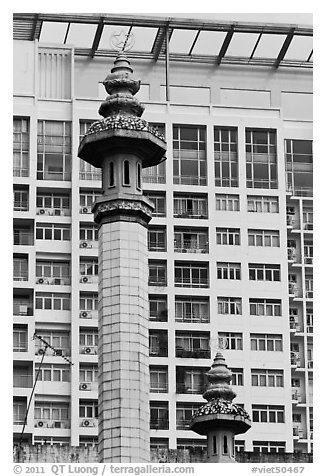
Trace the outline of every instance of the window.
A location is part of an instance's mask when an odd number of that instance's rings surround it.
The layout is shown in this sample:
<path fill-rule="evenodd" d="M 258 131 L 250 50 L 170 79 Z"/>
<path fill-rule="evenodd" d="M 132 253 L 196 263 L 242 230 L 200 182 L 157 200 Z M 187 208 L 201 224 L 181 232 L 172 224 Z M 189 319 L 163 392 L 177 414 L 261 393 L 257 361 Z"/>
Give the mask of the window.
<path fill-rule="evenodd" d="M 208 276 L 209 271 L 208 264 L 204 263 L 195 263 L 175 262 L 175 287 L 209 287 Z"/>
<path fill-rule="evenodd" d="M 148 167 L 142 170 L 142 179 L 144 183 L 166 183 L 166 166 L 165 161 L 156 166 Z M 149 123 L 150 127 L 155 127 L 164 138 L 165 135 L 165 124 L 155 123 Z"/>
<path fill-rule="evenodd" d="M 28 255 L 22 256 L 20 256 L 14 255 L 13 262 L 13 280 L 16 281 L 28 281 Z"/>
<path fill-rule="evenodd" d="M 313 297 L 313 276 L 308 274 L 306 274 L 305 277 L 305 293 L 306 299 L 312 299 Z"/>
<path fill-rule="evenodd" d="M 18 326 L 14 325 L 13 332 L 13 351 L 16 352 L 27 352 L 28 350 L 28 333 L 27 326 Z"/>
<path fill-rule="evenodd" d="M 283 351 L 283 346 L 282 335 L 278 334 L 250 334 L 251 346 L 251 351 L 272 351 L 276 352 L 279 351 Z"/>
<path fill-rule="evenodd" d="M 231 368 L 232 378 L 231 385 L 238 386 L 243 386 L 243 380 L 244 382 L 243 375 L 243 369 L 241 368 Z"/>
<path fill-rule="evenodd" d="M 280 281 L 280 265 L 266 264 L 250 263 L 248 264 L 249 276 L 249 280 L 272 281 Z"/>
<path fill-rule="evenodd" d="M 243 338 L 242 333 L 228 332 L 219 332 L 218 335 L 219 344 L 224 348 L 228 350 L 243 350 Z"/>
<path fill-rule="evenodd" d="M 240 209 L 240 202 L 239 195 L 235 194 L 217 194 L 215 195 L 216 201 L 216 210 L 219 211 L 239 211 Z"/>
<path fill-rule="evenodd" d="M 204 390 L 207 385 L 207 380 L 205 374 L 209 369 L 207 368 L 202 368 L 176 367 L 176 392 L 180 394 L 203 394 Z"/>
<path fill-rule="evenodd" d="M 101 180 L 102 176 L 102 174 L 101 169 L 95 167 L 81 159 L 80 160 L 80 167 L 79 178 L 82 180 Z M 84 136 L 91 125 L 94 121 L 90 120 L 84 120 L 80 121 L 80 142 Z"/>
<path fill-rule="evenodd" d="M 207 183 L 206 145 L 206 131 L 204 126 L 174 125 L 173 128 L 173 180 L 175 184 L 198 185 L 206 185 Z"/>
<path fill-rule="evenodd" d="M 67 194 L 48 193 L 43 193 L 37 192 L 36 201 L 37 214 L 41 215 L 42 214 L 62 216 L 63 215 L 70 216 L 70 196 Z"/>
<path fill-rule="evenodd" d="M 38 365 L 35 371 L 35 379 L 37 374 L 40 381 L 66 382 L 70 382 L 70 369 L 68 366 L 53 364 L 43 364 L 39 370 Z"/>
<path fill-rule="evenodd" d="M 176 353 L 176 357 L 205 358 L 210 358 L 209 333 L 191 332 L 184 333 L 177 330 L 175 339 Z"/>
<path fill-rule="evenodd" d="M 13 315 L 16 315 L 29 316 L 33 315 L 33 305 L 32 296 L 24 295 L 20 295 L 14 294 L 13 299 Z"/>
<path fill-rule="evenodd" d="M 168 367 L 166 366 L 162 367 L 156 366 L 150 366 L 150 392 L 155 393 L 167 393 L 168 391 Z"/>
<path fill-rule="evenodd" d="M 67 224 L 40 223 L 36 223 L 36 239 L 45 240 L 68 241 L 70 240 L 71 232 L 71 226 Z"/>
<path fill-rule="evenodd" d="M 208 299 L 202 298 L 197 298 L 181 297 L 176 296 L 175 301 L 175 318 L 176 322 L 194 323 L 198 322 L 205 323 L 209 322 L 209 303 Z"/>
<path fill-rule="evenodd" d="M 304 240 L 304 264 L 308 265 L 312 265 L 313 263 L 313 241 L 311 240 Z"/>
<path fill-rule="evenodd" d="M 272 370 L 252 369 L 251 372 L 251 386 L 272 387 L 284 387 L 284 381 L 283 370 Z"/>
<path fill-rule="evenodd" d="M 38 127 L 37 160 L 37 180 L 53 180 L 57 181 L 66 180 L 71 180 L 71 123 L 66 121 L 48 121 L 38 120 Z"/>
<path fill-rule="evenodd" d="M 28 211 L 29 209 L 29 190 L 25 188 L 14 188 L 13 193 L 13 210 L 16 211 Z"/>
<path fill-rule="evenodd" d="M 45 343 L 38 339 L 35 339 L 35 354 L 43 355 L 45 351 L 47 355 L 70 355 L 70 336 L 69 332 L 65 331 L 54 331 L 40 330 L 36 330 L 36 334 L 53 347 L 55 351 L 48 347 L 47 349 Z"/>
<path fill-rule="evenodd" d="M 87 400 L 85 401 L 81 400 L 79 404 L 79 417 L 82 418 L 89 418 L 93 419 L 94 418 L 98 418 L 98 406 L 97 401 L 91 401 Z"/>
<path fill-rule="evenodd" d="M 14 224 L 13 233 L 13 244 L 16 245 L 33 245 L 34 243 L 34 236 L 33 227 L 31 226 L 25 226 L 19 225 L 19 226 Z"/>
<path fill-rule="evenodd" d="M 98 294 L 96 293 L 85 293 L 81 292 L 80 295 L 80 302 L 79 306 L 81 311 L 97 311 L 98 309 Z"/>
<path fill-rule="evenodd" d="M 270 196 L 264 196 L 248 195 L 247 198 L 247 212 L 266 213 L 279 213 L 279 201 L 278 197 Z"/>
<path fill-rule="evenodd" d="M 130 165 L 128 160 L 124 160 L 123 163 L 123 185 L 128 186 L 130 185 Z"/>
<path fill-rule="evenodd" d="M 137 188 L 141 190 L 142 184 L 142 167 L 141 163 L 138 162 L 137 165 L 137 185 L 136 183 Z"/>
<path fill-rule="evenodd" d="M 167 438 L 150 438 L 150 449 L 151 451 L 168 450 L 169 448 L 169 439 Z"/>
<path fill-rule="evenodd" d="M 13 424 L 16 425 L 23 425 L 25 420 L 26 412 L 27 407 L 25 399 L 14 399 L 13 404 Z"/>
<path fill-rule="evenodd" d="M 152 201 L 154 206 L 153 217 L 165 217 L 166 215 L 166 201 L 165 194 L 156 194 L 152 192 L 144 192 L 144 196 L 145 196 Z"/>
<path fill-rule="evenodd" d="M 70 262 L 60 261 L 50 261 L 36 260 L 36 283 L 39 284 L 69 285 L 71 283 L 71 279 Z"/>
<path fill-rule="evenodd" d="M 113 187 L 115 184 L 115 179 L 114 166 L 114 162 L 112 161 L 110 161 L 109 166 L 109 187 Z M 138 167 L 139 163 L 137 166 Z"/>
<path fill-rule="evenodd" d="M 180 450 L 187 450 L 191 452 L 205 452 L 207 448 L 207 446 L 206 439 L 177 439 L 177 449 Z"/>
<path fill-rule="evenodd" d="M 253 422 L 268 423 L 285 423 L 285 413 L 284 406 L 270 405 L 252 405 L 252 418 Z"/>
<path fill-rule="evenodd" d="M 195 411 L 197 411 L 201 404 L 191 403 L 177 403 L 176 406 L 176 429 L 179 430 L 190 430 L 189 425 L 193 415 Z"/>
<path fill-rule="evenodd" d="M 313 208 L 311 207 L 303 206 L 303 221 L 304 229 L 307 230 L 313 230 Z"/>
<path fill-rule="evenodd" d="M 241 278 L 241 263 L 221 262 L 217 262 L 217 279 L 221 279 L 240 280 Z"/>
<path fill-rule="evenodd" d="M 181 195 L 174 194 L 174 218 L 193 218 L 204 219 L 208 218 L 208 208 L 207 197 L 200 195 Z"/>
<path fill-rule="evenodd" d="M 168 355 L 168 335 L 166 330 L 151 330 L 150 328 L 149 333 L 149 353 L 150 357 L 167 357 Z"/>
<path fill-rule="evenodd" d="M 79 375 L 79 381 L 85 383 L 97 383 L 98 381 L 98 366 L 93 364 L 90 365 L 80 364 Z"/>
<path fill-rule="evenodd" d="M 285 442 L 279 441 L 281 442 L 275 441 L 253 441 L 253 452 L 258 453 L 285 453 Z"/>
<path fill-rule="evenodd" d="M 80 242 L 80 247 L 87 247 L 91 244 L 93 246 L 95 246 L 96 242 L 98 242 L 98 231 L 97 226 L 94 225 L 80 224 L 79 236 Z M 86 242 L 86 246 L 82 245 Z"/>
<path fill-rule="evenodd" d="M 89 329 L 85 330 L 81 330 L 79 336 L 80 353 L 97 353 L 98 337 L 98 331 L 96 330 Z M 90 352 L 93 350 L 95 352 Z"/>
<path fill-rule="evenodd" d="M 177 252 L 200 253 L 208 253 L 208 233 L 207 229 L 203 229 L 175 228 L 174 233 L 174 251 Z"/>
<path fill-rule="evenodd" d="M 70 303 L 71 301 L 70 294 L 66 293 L 49 293 L 35 292 L 35 308 L 45 310 L 70 310 Z"/>
<path fill-rule="evenodd" d="M 277 173 L 276 133 L 274 130 L 254 129 L 246 129 L 246 166 L 247 188 L 255 188 L 274 189 L 278 188 Z"/>
<path fill-rule="evenodd" d="M 220 245 L 240 245 L 240 229 L 238 228 L 216 228 L 216 234 L 217 244 Z"/>
<path fill-rule="evenodd" d="M 155 402 L 151 401 L 150 404 L 150 429 L 154 429 L 167 430 L 169 429 L 169 406 L 168 402 Z"/>
<path fill-rule="evenodd" d="M 279 231 L 277 230 L 250 229 L 249 229 L 248 230 L 248 246 L 257 246 L 276 247 L 280 247 L 280 242 Z"/>
<path fill-rule="evenodd" d="M 215 185 L 225 187 L 238 187 L 238 161 L 237 130 L 236 128 L 214 127 L 214 152 L 215 174 Z"/>
<path fill-rule="evenodd" d="M 168 318 L 167 300 L 167 296 L 165 295 L 149 295 L 149 319 L 154 321 L 167 322 Z"/>
<path fill-rule="evenodd" d="M 99 192 L 83 191 L 80 194 L 80 212 L 84 214 L 87 213 L 91 213 L 91 210 L 92 206 L 96 199 L 97 199 L 102 196 Z"/>
<path fill-rule="evenodd" d="M 52 420 L 52 428 L 70 428 L 69 413 L 69 403 L 59 402 L 37 402 L 36 400 L 35 405 L 34 416 L 36 420 Z M 54 424 L 58 421 L 58 425 Z"/>
<path fill-rule="evenodd" d="M 79 267 L 81 276 L 98 276 L 98 258 L 80 258 L 80 263 Z M 88 281 L 84 281 L 82 278 L 82 282 L 86 282 Z"/>
<path fill-rule="evenodd" d="M 249 303 L 250 315 L 255 316 L 281 316 L 281 300 L 277 299 L 271 299 L 253 298 L 249 298 Z"/>
<path fill-rule="evenodd" d="M 148 247 L 149 251 L 166 251 L 166 228 L 164 227 L 150 227 L 148 231 Z"/>
<path fill-rule="evenodd" d="M 218 314 L 223 315 L 241 315 L 242 313 L 242 299 L 237 297 L 217 297 L 217 306 Z"/>
<path fill-rule="evenodd" d="M 29 177 L 29 152 L 30 148 L 29 137 L 29 119 L 16 117 L 13 120 L 13 176 L 18 177 Z"/>
<path fill-rule="evenodd" d="M 163 287 L 167 285 L 167 273 L 166 262 L 161 262 L 149 261 L 149 286 Z"/>
<path fill-rule="evenodd" d="M 313 163 L 312 140 L 303 140 L 285 139 L 285 153 L 287 177 L 287 186 L 295 195 L 304 196 L 312 196 L 313 176 Z"/>

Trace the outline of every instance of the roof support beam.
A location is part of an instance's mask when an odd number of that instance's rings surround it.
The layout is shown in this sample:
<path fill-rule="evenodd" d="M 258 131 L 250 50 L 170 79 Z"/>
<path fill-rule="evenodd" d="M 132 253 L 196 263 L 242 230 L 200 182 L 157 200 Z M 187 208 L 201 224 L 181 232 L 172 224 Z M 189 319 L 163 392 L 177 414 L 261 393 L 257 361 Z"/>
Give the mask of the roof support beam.
<path fill-rule="evenodd" d="M 158 30 L 156 38 L 154 42 L 153 53 L 153 58 L 154 62 L 157 62 L 158 59 L 166 36 L 166 33 L 165 28 L 160 27 Z"/>
<path fill-rule="evenodd" d="M 197 32 L 193 42 L 189 51 L 188 55 L 191 55 L 196 43 L 198 38 L 201 31 L 201 30 L 200 28 Z"/>
<path fill-rule="evenodd" d="M 169 27 L 167 24 L 165 33 L 166 37 L 166 101 L 169 102 L 170 100 L 170 92 L 169 88 L 170 84 L 170 67 L 169 48 L 169 40 L 171 35 L 169 35 Z"/>
<path fill-rule="evenodd" d="M 313 54 L 313 49 L 309 55 L 309 56 L 307 60 L 307 62 L 309 62 Z"/>
<path fill-rule="evenodd" d="M 276 60 L 273 66 L 276 70 L 284 58 L 288 49 L 293 38 L 295 29 L 293 28 L 291 28 L 283 44 Z"/>
<path fill-rule="evenodd" d="M 222 45 L 219 53 L 217 59 L 217 65 L 220 65 L 223 58 L 231 41 L 234 31 L 234 27 L 232 24 L 226 36 Z"/>
<path fill-rule="evenodd" d="M 249 58 L 250 61 L 253 57 L 260 41 L 262 36 L 262 32 L 261 32 L 258 37 L 253 49 L 251 54 Z"/>
<path fill-rule="evenodd" d="M 40 15 L 36 14 L 35 15 L 32 28 L 31 37 L 30 39 L 33 41 L 35 38 L 36 29 L 38 21 L 39 16 Z"/>
<path fill-rule="evenodd" d="M 91 58 L 94 58 L 95 52 L 96 52 L 99 45 L 100 41 L 104 26 L 103 19 L 101 19 L 98 24 L 96 31 L 91 49 L 91 53 L 90 54 Z"/>

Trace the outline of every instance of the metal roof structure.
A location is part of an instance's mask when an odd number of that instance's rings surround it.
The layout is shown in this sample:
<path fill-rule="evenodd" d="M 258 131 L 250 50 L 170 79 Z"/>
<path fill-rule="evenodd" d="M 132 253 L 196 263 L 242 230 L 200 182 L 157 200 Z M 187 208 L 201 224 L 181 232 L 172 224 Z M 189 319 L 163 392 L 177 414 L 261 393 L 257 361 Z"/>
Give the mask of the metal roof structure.
<path fill-rule="evenodd" d="M 313 29 L 305 26 L 242 22 L 222 22 L 218 21 L 135 15 L 101 14 L 88 14 L 13 13 L 13 39 L 32 41 L 37 40 L 41 43 L 53 43 L 61 45 L 73 45 L 75 55 L 93 57 L 115 57 L 117 51 L 110 44 L 111 36 L 118 31 L 123 35 L 133 33 L 135 40 L 133 49 L 127 53 L 130 58 L 146 59 L 153 61 L 165 60 L 167 64 L 172 61 L 205 63 L 219 65 L 232 64 L 270 67 L 276 69 L 280 67 L 303 68 L 313 68 Z"/>

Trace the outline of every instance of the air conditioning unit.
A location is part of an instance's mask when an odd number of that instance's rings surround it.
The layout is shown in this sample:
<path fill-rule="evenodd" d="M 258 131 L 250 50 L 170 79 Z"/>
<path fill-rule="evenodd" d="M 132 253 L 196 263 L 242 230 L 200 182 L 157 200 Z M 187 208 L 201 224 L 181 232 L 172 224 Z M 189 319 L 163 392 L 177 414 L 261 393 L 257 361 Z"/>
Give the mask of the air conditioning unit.
<path fill-rule="evenodd" d="M 42 277 L 40 277 L 36 279 L 36 283 L 39 284 L 49 284 L 49 282 L 48 278 Z"/>
<path fill-rule="evenodd" d="M 39 348 L 37 351 L 37 353 L 38 355 L 42 355 L 46 353 L 46 350 L 43 348 Z"/>
<path fill-rule="evenodd" d="M 26 305 L 20 305 L 19 308 L 19 315 L 27 315 L 28 310 L 28 306 Z"/>
<path fill-rule="evenodd" d="M 93 419 L 86 419 L 82 421 L 82 426 L 85 427 L 95 427 L 95 424 Z"/>
<path fill-rule="evenodd" d="M 41 208 L 37 210 L 37 215 L 50 215 L 52 214 L 50 210 L 45 208 Z"/>
<path fill-rule="evenodd" d="M 87 207 L 85 206 L 80 208 L 80 213 L 84 214 L 88 214 L 91 213 L 91 207 Z"/>
<path fill-rule="evenodd" d="M 92 248 L 92 244 L 90 242 L 86 241 L 80 241 L 80 248 Z"/>
<path fill-rule="evenodd" d="M 96 355 L 97 353 L 97 349 L 93 346 L 86 346 L 82 349 L 82 353 L 92 355 Z"/>
<path fill-rule="evenodd" d="M 92 317 L 92 313 L 89 311 L 84 311 L 86 310 L 80 312 L 80 318 L 81 318 L 88 319 L 86 318 L 91 319 Z"/>
<path fill-rule="evenodd" d="M 48 421 L 46 420 L 36 420 L 35 425 L 33 426 L 40 428 L 48 427 Z"/>
<path fill-rule="evenodd" d="M 92 282 L 92 280 L 90 276 L 83 276 L 82 278 L 81 276 L 80 282 L 83 283 L 88 283 Z"/>
<path fill-rule="evenodd" d="M 81 383 L 79 387 L 80 390 L 86 391 L 90 391 L 91 389 L 91 384 L 89 383 L 84 383 L 86 382 L 82 383 Z"/>

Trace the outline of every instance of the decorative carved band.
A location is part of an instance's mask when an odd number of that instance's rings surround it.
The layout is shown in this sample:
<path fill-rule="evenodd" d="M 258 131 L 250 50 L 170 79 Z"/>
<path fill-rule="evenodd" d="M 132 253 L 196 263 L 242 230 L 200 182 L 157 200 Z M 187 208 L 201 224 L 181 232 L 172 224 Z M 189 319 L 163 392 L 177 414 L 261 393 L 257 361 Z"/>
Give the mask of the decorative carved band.
<path fill-rule="evenodd" d="M 152 217 L 153 208 L 149 204 L 142 200 L 114 199 L 102 202 L 95 203 L 93 210 L 94 214 L 94 219 L 96 223 L 109 222 L 121 220 L 122 221 L 137 221 L 145 226 L 148 224 Z"/>

